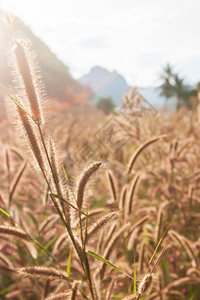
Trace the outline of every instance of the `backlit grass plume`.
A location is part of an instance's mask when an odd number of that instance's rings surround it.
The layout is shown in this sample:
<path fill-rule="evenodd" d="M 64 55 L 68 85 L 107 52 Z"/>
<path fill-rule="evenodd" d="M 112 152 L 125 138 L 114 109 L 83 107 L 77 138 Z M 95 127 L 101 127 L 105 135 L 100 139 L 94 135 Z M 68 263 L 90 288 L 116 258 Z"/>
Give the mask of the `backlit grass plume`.
<path fill-rule="evenodd" d="M 64 271 L 56 269 L 52 267 L 34 266 L 28 266 L 30 267 L 26 267 L 17 269 L 18 274 L 25 276 L 38 277 L 44 276 L 45 277 L 56 279 L 64 280 L 69 282 L 69 279 L 67 275 Z"/>
<path fill-rule="evenodd" d="M 28 137 L 28 141 L 33 154 L 40 168 L 44 173 L 45 171 L 45 165 L 41 145 L 38 141 L 38 134 L 33 125 L 30 118 L 27 115 L 21 107 L 17 106 L 17 108 L 22 125 L 26 136 Z"/>
<path fill-rule="evenodd" d="M 78 208 L 81 209 L 84 203 L 84 194 L 86 185 L 93 174 L 99 169 L 102 164 L 102 162 L 95 162 L 91 164 L 82 172 L 82 173 L 79 178 L 77 183 L 76 194 L 76 199 Z"/>
<path fill-rule="evenodd" d="M 7 299 L 32 299 L 109 300 L 117 298 L 129 300 L 177 298 L 184 299 L 197 299 L 199 295 L 200 271 L 199 251 L 200 205 L 200 162 L 199 158 L 200 140 L 197 118 L 194 111 L 178 113 L 152 116 L 143 113 L 143 104 L 135 89 L 124 99 L 127 105 L 120 114 L 116 109 L 113 116 L 124 130 L 119 131 L 118 125 L 112 124 L 112 134 L 117 130 L 117 138 L 122 146 L 119 151 L 111 153 L 95 138 L 95 126 L 103 129 L 105 140 L 101 142 L 108 142 L 106 128 L 101 124 L 108 119 L 93 107 L 83 101 L 73 106 L 63 100 L 60 111 L 52 110 L 47 123 L 44 117 L 47 107 L 45 95 L 34 54 L 27 39 L 19 39 L 15 36 L 11 44 L 13 86 L 9 92 L 0 84 L 14 109 L 13 114 L 18 126 L 16 133 L 22 137 L 20 146 L 7 122 L 0 122 L 0 175 L 0 272 L 0 297 Z M 86 150 L 80 157 L 77 152 L 82 143 L 88 141 L 94 151 Z M 25 156 L 25 149 L 31 154 L 31 162 L 37 169 L 30 168 Z M 88 190 L 88 186 L 93 176 L 98 176 L 97 184 Z M 104 160 L 109 169 L 99 172 Z M 60 152 L 56 148 L 58 139 L 60 143 Z M 91 153 L 95 154 L 96 159 L 92 161 Z M 80 171 L 82 163 L 87 166 Z M 159 283 L 156 279 L 158 267 Z M 162 242 L 166 245 L 160 249 Z M 173 229 L 168 229 L 173 223 Z M 79 175 L 76 179 L 77 169 Z"/>
<path fill-rule="evenodd" d="M 116 180 L 112 172 L 110 170 L 109 172 L 108 170 L 107 175 L 108 180 L 111 193 L 113 201 L 116 201 L 117 199 L 117 193 L 116 189 L 117 183 L 116 185 Z"/>
<path fill-rule="evenodd" d="M 111 213 L 110 213 L 106 215 L 99 219 L 98 218 L 97 224 L 96 224 L 91 228 L 88 230 L 87 237 L 87 241 L 89 240 L 99 231 L 105 226 L 109 223 L 116 219 L 118 217 L 118 213 L 117 212 L 113 212 Z"/>
<path fill-rule="evenodd" d="M 29 143 L 31 150 L 29 153 L 33 154 L 34 158 L 42 172 L 44 173 L 47 165 L 43 154 L 44 150 L 40 137 L 42 129 L 40 127 L 43 123 L 43 116 L 42 105 L 45 98 L 45 105 L 47 109 L 47 103 L 41 78 L 35 54 L 31 49 L 30 42 L 26 39 L 14 39 L 12 42 L 12 46 L 10 52 L 10 63 L 12 72 L 13 82 L 12 95 L 8 93 L 7 106 L 8 106 L 9 114 L 12 112 L 12 119 L 16 120 L 16 125 L 21 124 L 22 128 L 17 128 L 18 135 L 22 136 L 22 129 L 24 133 L 23 140 Z M 11 101 L 14 107 L 11 109 Z"/>
<path fill-rule="evenodd" d="M 22 230 L 16 227 L 12 226 L 8 226 L 0 225 L 0 234 L 2 234 L 14 236 L 21 239 L 29 241 L 30 241 L 34 240 L 32 238 L 29 234 Z"/>
<path fill-rule="evenodd" d="M 22 103 L 30 113 L 34 121 L 41 124 L 43 120 L 43 115 L 41 107 L 43 101 L 46 96 L 45 95 L 43 86 L 37 61 L 36 56 L 31 48 L 30 41 L 23 39 L 16 39 L 13 43 L 11 54 L 11 64 L 13 71 L 13 76 L 15 89 L 20 98 Z"/>

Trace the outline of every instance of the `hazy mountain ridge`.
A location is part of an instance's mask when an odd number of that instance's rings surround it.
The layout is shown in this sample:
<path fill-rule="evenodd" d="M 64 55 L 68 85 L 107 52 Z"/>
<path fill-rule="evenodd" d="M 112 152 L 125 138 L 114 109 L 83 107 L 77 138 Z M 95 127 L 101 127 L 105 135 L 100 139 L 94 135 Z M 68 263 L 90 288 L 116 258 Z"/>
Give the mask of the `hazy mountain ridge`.
<path fill-rule="evenodd" d="M 122 97 L 121 97 L 123 93 L 125 93 L 129 91 L 129 87 L 124 77 L 115 71 L 114 72 L 110 72 L 106 69 L 98 66 L 96 66 L 91 69 L 89 73 L 80 78 L 79 81 L 82 84 L 86 86 L 90 86 L 94 93 L 92 97 L 94 101 L 97 101 L 99 98 L 104 97 L 111 97 L 115 103 L 115 104 L 119 105 L 121 102 Z"/>
<path fill-rule="evenodd" d="M 69 73 L 67 66 L 58 59 L 51 51 L 44 42 L 43 42 L 36 36 L 32 32 L 19 18 L 13 16 L 13 26 L 16 32 L 21 32 L 23 36 L 27 36 L 31 41 L 33 48 L 36 53 L 41 71 L 48 94 L 49 97 L 67 101 L 73 101 L 73 99 L 80 99 L 81 101 L 89 96 L 96 102 L 99 98 L 106 97 L 111 97 L 116 105 L 120 106 L 123 94 L 129 92 L 130 88 L 125 79 L 122 75 L 115 71 L 114 72 L 110 72 L 106 69 L 99 66 L 96 66 L 91 69 L 89 73 L 81 77 L 77 82 Z M 1 43 L 0 52 L 0 81 L 6 85 L 11 83 L 10 69 L 7 64 L 8 59 L 7 54 L 9 46 L 10 35 L 9 30 L 9 26 L 0 18 L 0 45 Z M 160 92 L 158 88 L 152 87 L 144 87 L 137 90 L 144 95 L 145 99 L 157 108 L 163 107 L 165 103 L 165 98 L 159 95 Z M 0 89 L 0 97 L 1 103 L 0 107 L 2 108 L 3 93 Z M 0 16 L 4 16 L 4 12 L 0 11 Z"/>
<path fill-rule="evenodd" d="M 120 74 L 115 71 L 114 72 L 110 72 L 106 69 L 99 66 L 96 66 L 91 69 L 89 73 L 81 77 L 79 80 L 80 83 L 86 86 L 90 86 L 94 93 L 93 93 L 92 97 L 95 102 L 102 97 L 111 97 L 117 106 L 121 104 L 123 94 L 129 92 L 130 87 L 127 83 L 124 77 Z M 156 107 L 160 108 L 164 106 L 166 101 L 165 97 L 160 97 L 160 91 L 158 87 L 139 87 L 138 92 L 142 94 L 147 101 Z"/>

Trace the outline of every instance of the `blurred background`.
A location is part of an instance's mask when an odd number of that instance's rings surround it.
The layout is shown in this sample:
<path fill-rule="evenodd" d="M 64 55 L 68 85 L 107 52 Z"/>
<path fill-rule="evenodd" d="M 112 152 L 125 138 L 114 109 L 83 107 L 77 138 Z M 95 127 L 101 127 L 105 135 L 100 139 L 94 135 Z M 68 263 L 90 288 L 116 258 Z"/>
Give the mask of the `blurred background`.
<path fill-rule="evenodd" d="M 142 281 L 150 287 L 142 299 L 138 288 L 139 299 L 172 300 L 198 300 L 200 279 L 200 237 L 198 229 L 200 225 L 200 37 L 200 1 L 194 0 L 122 0 L 56 0 L 0 0 L 0 218 L 5 225 L 18 225 L 34 238 L 35 243 L 30 244 L 30 239 L 20 242 L 18 238 L 4 237 L 5 230 L 0 223 L 0 299 L 26 300 L 45 299 L 58 299 L 57 295 L 66 291 L 66 281 L 58 283 L 54 278 L 43 278 L 21 277 L 26 272 L 20 270 L 26 266 L 57 266 L 68 273 L 73 281 L 72 299 L 82 299 L 80 295 L 75 296 L 74 291 L 83 291 L 85 295 L 89 295 L 83 269 L 87 269 L 85 246 L 115 264 L 124 274 L 105 266 L 88 256 L 96 299 L 135 299 L 135 274 L 137 268 L 137 287 Z M 18 43 L 15 52 L 11 50 L 14 37 L 29 38 L 33 51 L 28 62 L 30 68 L 32 57 L 36 54 L 46 88 L 47 97 L 40 96 L 40 86 L 32 72 L 32 81 Z M 66 234 L 66 229 L 59 220 L 52 199 L 54 190 L 67 199 L 67 203 L 61 202 L 66 209 L 68 223 L 76 239 L 81 263 Z M 34 122 L 19 109 L 10 117 L 12 99 L 5 97 L 5 90 L 12 94 L 29 113 L 34 109 Z M 40 127 L 35 124 L 39 119 L 35 94 L 31 88 L 32 82 L 44 112 L 44 123 Z M 90 242 L 87 236 L 83 242 L 82 234 L 97 224 L 102 231 L 94 232 Z M 91 185 L 86 183 L 96 169 L 96 161 L 104 162 L 102 170 L 97 173 Z M 9 63 L 11 51 L 19 68 L 12 77 Z M 118 219 L 108 219 L 113 223 L 107 223 L 102 217 L 113 211 L 119 211 Z M 79 214 L 70 214 L 69 202 L 77 205 Z M 77 195 L 82 193 L 84 200 L 86 206 L 79 205 Z M 41 173 L 35 160 L 43 167 Z M 80 213 L 79 208 L 84 210 L 84 219 Z M 89 214 L 92 218 L 85 218 Z"/>
<path fill-rule="evenodd" d="M 7 12 L 12 18 L 12 23 L 16 31 L 20 31 L 31 40 L 37 55 L 47 89 L 49 98 L 54 99 L 58 106 L 61 101 L 65 103 L 78 102 L 88 99 L 93 104 L 102 107 L 101 103 L 97 104 L 102 98 L 112 107 L 120 107 L 122 95 L 130 90 L 130 86 L 137 86 L 139 92 L 143 94 L 146 100 L 159 110 L 164 108 L 168 111 L 174 111 L 179 106 L 183 104 L 189 105 L 189 97 L 194 96 L 197 84 L 200 80 L 200 42 L 199 35 L 200 21 L 199 16 L 200 2 L 196 0 L 186 1 L 133 0 L 71 1 L 61 0 L 57 1 L 37 0 L 33 1 L 19 0 L 0 0 L 1 13 L 0 34 L 0 81 L 6 84 L 10 82 L 10 77 L 7 62 L 9 31 L 5 21 Z M 1 104 L 3 92 L 1 91 Z"/>

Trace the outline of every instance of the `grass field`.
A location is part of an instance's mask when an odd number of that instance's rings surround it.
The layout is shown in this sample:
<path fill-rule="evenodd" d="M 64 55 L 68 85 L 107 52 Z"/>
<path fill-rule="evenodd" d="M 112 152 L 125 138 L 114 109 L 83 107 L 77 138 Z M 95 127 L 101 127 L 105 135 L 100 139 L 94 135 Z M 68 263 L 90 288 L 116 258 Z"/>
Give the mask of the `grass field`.
<path fill-rule="evenodd" d="M 200 272 L 199 266 L 200 244 L 199 232 L 200 224 L 200 151 L 199 106 L 190 111 L 183 107 L 173 114 L 161 114 L 146 106 L 136 89 L 124 96 L 122 108 L 119 112 L 106 116 L 88 103 L 77 103 L 59 111 L 49 112 L 47 102 L 33 57 L 25 41 L 14 41 L 11 55 L 14 83 L 6 98 L 9 120 L 5 119 L 0 123 L 1 138 L 0 167 L 1 178 L 0 187 L 0 299 L 7 299 L 128 299 L 172 299 L 199 300 Z"/>

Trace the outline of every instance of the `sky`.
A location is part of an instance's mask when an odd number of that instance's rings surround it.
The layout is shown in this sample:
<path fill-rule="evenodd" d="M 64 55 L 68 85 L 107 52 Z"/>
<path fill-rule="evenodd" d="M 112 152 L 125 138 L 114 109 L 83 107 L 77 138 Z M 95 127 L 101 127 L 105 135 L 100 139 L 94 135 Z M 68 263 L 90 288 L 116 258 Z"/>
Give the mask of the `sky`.
<path fill-rule="evenodd" d="M 90 0 L 0 0 L 0 8 L 19 17 L 32 29 L 33 33 L 43 40 L 57 56 L 61 60 L 67 65 L 71 73 L 76 79 L 89 72 L 93 66 L 99 65 L 111 71 L 116 71 L 123 75 L 130 86 L 155 86 L 159 84 L 159 74 L 167 62 L 173 65 L 175 71 L 185 78 L 188 84 L 196 84 L 200 79 L 200 0 L 194 0 Z"/>

